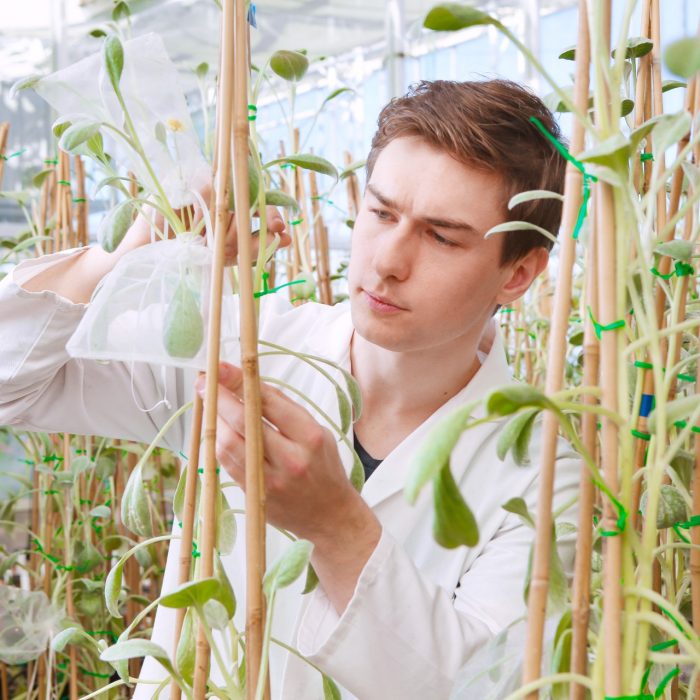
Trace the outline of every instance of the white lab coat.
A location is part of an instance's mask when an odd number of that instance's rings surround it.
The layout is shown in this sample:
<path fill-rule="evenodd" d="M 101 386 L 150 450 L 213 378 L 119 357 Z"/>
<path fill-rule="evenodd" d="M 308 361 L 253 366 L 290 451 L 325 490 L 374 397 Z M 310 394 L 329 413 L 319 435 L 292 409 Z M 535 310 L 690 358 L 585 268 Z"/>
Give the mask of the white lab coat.
<path fill-rule="evenodd" d="M 538 439 L 531 440 L 531 466 L 520 467 L 496 456 L 495 445 L 502 421 L 481 425 L 464 433 L 451 457 L 451 469 L 476 518 L 481 536 L 476 547 L 448 550 L 437 545 L 432 536 L 433 507 L 431 489 L 425 488 L 414 507 L 408 504 L 402 492 L 415 452 L 433 426 L 457 407 L 487 394 L 495 387 L 512 381 L 499 335 L 494 322 L 480 350 L 481 367 L 470 382 L 391 452 L 364 486 L 363 495 L 383 525 L 382 537 L 362 572 L 352 599 L 339 617 L 321 588 L 302 598 L 300 582 L 279 594 L 273 636 L 290 644 L 343 687 L 343 697 L 364 700 L 419 700 L 448 698 L 457 672 L 471 654 L 507 625 L 524 614 L 523 585 L 533 532 L 500 506 L 512 497 L 523 497 L 534 512 L 537 493 Z M 64 348 L 85 309 L 50 292 L 30 293 L 18 286 L 57 256 L 20 264 L 0 285 L 0 423 L 34 430 L 106 435 L 149 443 L 173 410 L 192 398 L 193 372 L 113 362 L 107 365 L 69 358 Z M 275 343 L 328 358 L 349 370 L 349 345 L 353 330 L 348 305 L 291 307 L 280 298 L 268 297 L 261 317 L 260 336 Z M 273 645 L 271 664 L 272 697 L 287 700 L 323 699 L 321 676 L 311 666 Z M 286 356 L 262 357 L 261 374 L 277 376 L 305 393 L 335 420 L 339 417 L 334 389 L 324 377 L 304 363 Z M 567 502 L 574 495 L 581 463 L 565 442 L 560 443 L 554 507 Z M 240 518 L 236 548 L 222 560 L 238 598 L 237 627 L 244 628 L 244 522 Z M 158 610 L 152 639 L 171 652 L 174 610 Z M 188 419 L 180 420 L 164 438 L 167 448 L 187 452 Z M 176 586 L 178 541 L 171 542 L 163 591 Z M 271 528 L 268 537 L 268 560 L 273 560 L 290 542 Z M 242 493 L 236 487 L 224 490 L 232 507 L 242 507 Z M 148 658 L 141 677 L 163 677 L 160 667 Z M 142 685 L 133 697 L 148 698 L 155 686 Z M 348 472 L 351 464 L 350 451 L 340 444 L 340 453 Z M 145 413 L 136 406 L 152 406 L 165 396 L 168 401 Z M 561 555 L 570 564 L 573 547 L 568 543 Z M 564 519 L 576 522 L 572 510 Z"/>

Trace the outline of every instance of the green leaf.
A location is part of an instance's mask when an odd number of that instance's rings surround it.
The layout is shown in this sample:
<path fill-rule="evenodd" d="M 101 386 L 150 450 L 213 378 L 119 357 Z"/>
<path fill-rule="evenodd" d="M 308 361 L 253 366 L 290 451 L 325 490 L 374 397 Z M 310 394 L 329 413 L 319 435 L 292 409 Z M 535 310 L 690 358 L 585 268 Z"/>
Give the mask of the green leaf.
<path fill-rule="evenodd" d="M 562 52 L 558 57 L 559 58 L 564 60 L 575 61 L 576 46 L 574 45 L 569 47 Z"/>
<path fill-rule="evenodd" d="M 528 508 L 526 503 L 522 497 L 514 497 L 501 506 L 506 511 L 517 515 L 522 519 L 524 523 L 535 529 L 535 521 Z"/>
<path fill-rule="evenodd" d="M 340 691 L 338 687 L 334 681 L 329 677 L 322 673 L 323 685 L 324 700 L 341 700 L 342 696 Z"/>
<path fill-rule="evenodd" d="M 62 653 L 68 644 L 79 644 L 88 641 L 95 645 L 95 641 L 80 628 L 76 627 L 70 627 L 60 631 L 51 639 L 51 648 L 54 653 Z"/>
<path fill-rule="evenodd" d="M 302 53 L 298 51 L 280 50 L 274 53 L 270 59 L 270 67 L 273 72 L 285 80 L 292 82 L 296 82 L 302 79 L 308 70 L 309 64 L 308 58 Z"/>
<path fill-rule="evenodd" d="M 343 87 L 335 90 L 330 93 L 324 100 L 321 106 L 322 107 L 340 95 L 346 92 L 355 92 L 354 90 L 348 87 Z"/>
<path fill-rule="evenodd" d="M 338 367 L 343 375 L 345 380 L 352 405 L 354 422 L 355 421 L 359 420 L 362 412 L 362 398 L 359 384 L 349 371 Z"/>
<path fill-rule="evenodd" d="M 79 540 L 75 542 L 74 562 L 79 572 L 86 573 L 91 571 L 104 562 L 104 560 L 101 554 L 89 540 L 85 541 Z"/>
<path fill-rule="evenodd" d="M 265 193 L 265 201 L 267 205 L 290 208 L 296 211 L 300 209 L 297 200 L 281 190 L 270 190 Z"/>
<path fill-rule="evenodd" d="M 16 81 L 11 87 L 9 91 L 9 96 L 12 100 L 16 99 L 18 93 L 21 91 L 34 88 L 37 83 L 41 80 L 42 76 L 38 74 L 32 74 Z"/>
<path fill-rule="evenodd" d="M 237 532 L 236 515 L 234 509 L 226 509 L 220 514 L 217 532 L 217 549 L 222 555 L 230 554 L 233 550 L 235 544 Z"/>
<path fill-rule="evenodd" d="M 210 577 L 182 584 L 172 592 L 162 597 L 160 601 L 160 605 L 169 608 L 200 607 L 207 601 L 221 595 L 221 585 L 217 578 Z"/>
<path fill-rule="evenodd" d="M 664 56 L 666 65 L 671 72 L 683 78 L 692 78 L 700 69 L 700 38 L 696 37 L 686 37 L 674 42 L 667 47 Z"/>
<path fill-rule="evenodd" d="M 504 460 L 508 452 L 512 449 L 514 462 L 521 466 L 529 463 L 529 444 L 532 434 L 533 425 L 541 408 L 531 408 L 517 414 L 506 423 L 499 435 L 497 443 L 497 454 L 500 460 Z"/>
<path fill-rule="evenodd" d="M 122 176 L 109 176 L 102 179 L 97 185 L 93 193 L 93 197 L 96 197 L 99 192 L 106 186 L 111 186 L 117 188 L 117 183 L 121 181 L 127 183 L 131 182 L 131 178 Z"/>
<path fill-rule="evenodd" d="M 75 478 L 76 477 L 94 468 L 94 464 L 90 458 L 85 455 L 80 455 L 80 456 L 73 458 L 70 463 L 71 472 Z"/>
<path fill-rule="evenodd" d="M 639 58 L 651 52 L 653 48 L 653 43 L 648 37 L 630 37 L 627 42 L 625 54 L 625 59 Z M 612 56 L 615 57 L 616 51 L 612 50 Z"/>
<path fill-rule="evenodd" d="M 360 159 L 362 160 L 355 161 L 349 165 L 341 172 L 339 176 L 339 180 L 344 180 L 354 172 L 366 166 L 366 159 Z"/>
<path fill-rule="evenodd" d="M 311 592 L 318 586 L 319 580 L 317 575 L 312 565 L 310 563 L 307 567 L 307 573 L 304 588 L 302 592 L 303 595 L 307 594 Z"/>
<path fill-rule="evenodd" d="M 182 511 L 184 503 L 184 499 L 187 473 L 187 465 L 184 464 L 179 477 L 178 482 L 173 499 L 173 512 L 176 518 L 182 523 Z"/>
<path fill-rule="evenodd" d="M 686 261 L 686 262 L 690 260 L 693 254 L 694 246 L 692 242 L 680 239 L 674 239 L 669 241 L 658 244 L 655 248 L 656 253 L 670 257 L 677 260 Z"/>
<path fill-rule="evenodd" d="M 694 394 L 689 396 L 685 396 L 673 400 L 666 404 L 666 424 L 669 426 L 678 421 L 687 419 L 700 405 L 700 394 Z M 649 413 L 648 422 L 648 429 L 650 433 L 654 433 L 657 428 L 657 417 L 658 409 L 656 408 Z"/>
<path fill-rule="evenodd" d="M 265 574 L 263 581 L 263 589 L 268 599 L 276 591 L 290 585 L 301 575 L 308 565 L 313 547 L 312 543 L 306 540 L 300 539 L 294 542 L 276 561 Z"/>
<path fill-rule="evenodd" d="M 167 132 L 164 124 L 159 120 L 154 127 L 154 133 L 156 140 L 162 144 L 162 145 L 167 146 Z"/>
<path fill-rule="evenodd" d="M 445 466 L 449 466 L 450 456 L 459 439 L 466 428 L 474 410 L 481 401 L 476 401 L 459 408 L 434 426 L 418 449 L 404 489 L 405 496 L 411 505 L 415 503 L 422 488 L 430 481 L 436 477 Z"/>
<path fill-rule="evenodd" d="M 4 199 L 8 199 L 16 202 L 20 205 L 26 205 L 31 197 L 31 193 L 27 191 L 0 191 L 0 198 Z"/>
<path fill-rule="evenodd" d="M 311 154 L 293 154 L 282 158 L 271 161 L 264 166 L 265 169 L 273 165 L 288 163 L 304 169 L 315 171 L 332 177 L 338 180 L 338 172 L 334 165 L 327 160 L 318 156 Z"/>
<path fill-rule="evenodd" d="M 359 494 L 361 492 L 365 482 L 365 478 L 364 467 L 357 453 L 353 449 L 353 465 L 350 474 L 349 479 L 352 485 Z"/>
<path fill-rule="evenodd" d="M 132 472 L 126 484 L 122 498 L 121 507 L 121 515 L 122 521 L 127 528 L 136 534 L 143 536 L 150 536 L 153 532 L 153 528 L 149 502 L 142 476 L 142 467 L 138 466 Z"/>
<path fill-rule="evenodd" d="M 191 609 L 186 612 L 177 648 L 175 661 L 177 669 L 181 675 L 191 687 L 193 683 L 196 651 L 196 643 L 193 619 L 194 611 Z"/>
<path fill-rule="evenodd" d="M 652 144 L 654 154 L 660 154 L 678 143 L 689 131 L 691 126 L 691 117 L 689 113 L 684 110 L 677 113 L 660 115 L 653 132 L 653 140 Z"/>
<path fill-rule="evenodd" d="M 107 34 L 104 30 L 97 28 L 92 30 L 87 34 L 90 36 L 94 38 L 102 38 L 107 36 Z"/>
<path fill-rule="evenodd" d="M 660 488 L 656 521 L 656 526 L 658 530 L 669 528 L 678 523 L 687 520 L 689 516 L 688 507 L 685 499 L 682 494 L 675 486 L 668 484 L 662 484 Z M 646 517 L 648 505 L 648 492 L 645 491 L 640 499 L 640 509 Z"/>
<path fill-rule="evenodd" d="M 113 476 L 116 470 L 116 463 L 114 459 L 104 455 L 100 455 L 95 462 L 95 475 L 98 479 L 102 480 Z"/>
<path fill-rule="evenodd" d="M 664 93 L 675 89 L 682 88 L 687 88 L 687 84 L 681 81 L 670 79 L 662 81 L 662 93 Z"/>
<path fill-rule="evenodd" d="M 180 358 L 192 358 L 196 356 L 200 349 L 204 340 L 204 321 L 198 305 L 197 299 L 184 278 L 182 278 L 168 306 L 163 327 L 163 343 L 166 351 L 171 357 Z"/>
<path fill-rule="evenodd" d="M 121 96 L 119 86 L 124 64 L 124 56 L 123 47 L 118 37 L 114 34 L 111 34 L 106 37 L 103 47 L 103 54 L 106 70 L 111 84 L 116 94 Z"/>
<path fill-rule="evenodd" d="M 107 506 L 102 504 L 93 508 L 89 513 L 90 517 L 103 518 L 109 518 L 111 515 L 111 509 Z"/>
<path fill-rule="evenodd" d="M 621 134 L 616 134 L 604 140 L 592 148 L 587 150 L 579 156 L 579 160 L 585 162 L 589 162 L 615 169 L 626 161 L 629 156 L 631 149 L 631 142 Z"/>
<path fill-rule="evenodd" d="M 218 600 L 210 599 L 203 604 L 202 609 L 203 616 L 206 623 L 210 628 L 222 631 L 226 629 L 230 618 L 228 617 L 226 609 Z"/>
<path fill-rule="evenodd" d="M 167 653 L 160 645 L 145 639 L 128 639 L 105 649 L 100 655 L 100 660 L 113 664 L 116 662 L 125 661 L 134 658 L 142 658 L 147 656 L 151 656 L 164 666 L 172 674 L 174 670 Z"/>
<path fill-rule="evenodd" d="M 505 386 L 493 391 L 487 399 L 487 411 L 491 414 L 502 416 L 509 415 L 524 407 L 537 407 L 541 409 L 552 409 L 556 407 L 539 389 L 527 384 L 519 383 Z"/>
<path fill-rule="evenodd" d="M 628 98 L 623 98 L 621 102 L 621 117 L 624 117 L 630 114 L 634 109 L 635 104 L 633 100 Z"/>
<path fill-rule="evenodd" d="M 131 15 L 131 13 L 127 3 L 123 0 L 120 0 L 115 6 L 112 11 L 112 17 L 113 21 L 117 22 L 123 19 L 128 19 Z"/>
<path fill-rule="evenodd" d="M 514 195 L 508 203 L 508 209 L 511 210 L 516 206 L 523 203 L 536 200 L 547 199 L 556 199 L 563 202 L 565 197 L 559 193 L 547 190 L 530 190 Z"/>
<path fill-rule="evenodd" d="M 229 619 L 232 619 L 236 610 L 236 603 L 235 594 L 224 568 L 218 556 L 215 562 L 215 577 L 219 583 L 220 589 L 215 599 L 222 604 L 226 611 Z"/>
<path fill-rule="evenodd" d="M 51 169 L 47 169 L 41 171 L 35 175 L 32 179 L 32 185 L 37 188 L 41 188 L 45 180 L 52 174 L 53 170 Z"/>
<path fill-rule="evenodd" d="M 423 26 L 434 31 L 457 31 L 474 26 L 485 25 L 500 25 L 497 21 L 486 13 L 470 6 L 453 3 L 442 3 L 433 7 L 428 13 L 424 20 Z"/>
<path fill-rule="evenodd" d="M 111 616 L 117 618 L 121 617 L 121 613 L 119 612 L 118 601 L 121 591 L 123 576 L 123 571 L 125 563 L 128 557 L 125 555 L 111 568 L 105 581 L 105 602 L 107 609 Z"/>
<path fill-rule="evenodd" d="M 557 239 L 552 233 L 541 227 L 532 223 L 523 221 L 510 221 L 494 226 L 485 233 L 484 237 L 487 238 L 498 233 L 510 232 L 515 231 L 520 232 L 526 230 L 535 231 L 541 234 L 546 238 L 550 240 L 554 243 L 558 243 Z"/>
<path fill-rule="evenodd" d="M 472 512 L 464 500 L 456 485 L 450 467 L 446 464 L 433 480 L 434 513 L 433 530 L 434 539 L 442 546 L 451 549 L 464 545 L 470 547 L 475 546 L 479 541 L 478 527 Z"/>
<path fill-rule="evenodd" d="M 578 530 L 577 526 L 572 523 L 563 521 L 565 522 L 557 522 L 555 526 L 555 539 L 558 540 L 564 537 L 575 534 Z"/>
<path fill-rule="evenodd" d="M 97 234 L 98 240 L 102 248 L 107 252 L 114 252 L 123 239 L 131 225 L 133 217 L 133 205 L 130 199 L 118 204 L 104 217 L 100 223 Z"/>
<path fill-rule="evenodd" d="M 195 72 L 198 78 L 203 79 L 205 78 L 209 70 L 209 66 L 207 62 L 202 62 L 196 67 Z"/>
<path fill-rule="evenodd" d="M 60 139 L 63 133 L 71 126 L 72 122 L 65 117 L 59 117 L 53 122 L 52 127 L 52 132 L 57 139 Z"/>
<path fill-rule="evenodd" d="M 343 434 L 347 433 L 352 423 L 352 415 L 350 402 L 344 391 L 337 385 L 335 385 L 340 417 L 340 427 Z"/>

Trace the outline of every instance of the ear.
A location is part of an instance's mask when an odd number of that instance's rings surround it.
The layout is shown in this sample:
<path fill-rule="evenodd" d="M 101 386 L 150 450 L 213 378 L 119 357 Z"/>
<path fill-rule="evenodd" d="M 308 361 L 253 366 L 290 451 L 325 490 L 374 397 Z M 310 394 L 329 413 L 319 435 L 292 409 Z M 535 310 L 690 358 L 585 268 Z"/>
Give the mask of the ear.
<path fill-rule="evenodd" d="M 506 278 L 496 299 L 497 303 L 501 305 L 509 304 L 524 295 L 532 283 L 546 268 L 549 260 L 549 252 L 543 247 L 539 246 L 532 249 L 520 259 L 506 266 Z"/>

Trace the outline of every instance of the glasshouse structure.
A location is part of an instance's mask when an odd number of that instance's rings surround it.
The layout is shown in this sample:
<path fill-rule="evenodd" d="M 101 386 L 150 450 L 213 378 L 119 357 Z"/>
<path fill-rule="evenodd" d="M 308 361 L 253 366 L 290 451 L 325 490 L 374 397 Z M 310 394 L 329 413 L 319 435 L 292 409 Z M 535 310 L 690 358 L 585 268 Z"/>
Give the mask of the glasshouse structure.
<path fill-rule="evenodd" d="M 0 24 L 0 699 L 491 700 L 611 700 L 700 699 L 700 393 L 700 4 L 695 0 L 383 0 L 34 0 L 2 8 Z"/>

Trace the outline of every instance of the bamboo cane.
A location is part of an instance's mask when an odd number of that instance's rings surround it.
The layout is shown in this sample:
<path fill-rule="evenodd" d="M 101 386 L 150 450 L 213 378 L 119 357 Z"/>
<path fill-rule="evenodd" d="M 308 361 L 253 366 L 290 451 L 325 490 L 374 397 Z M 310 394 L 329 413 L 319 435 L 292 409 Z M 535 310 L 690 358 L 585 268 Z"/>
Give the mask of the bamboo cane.
<path fill-rule="evenodd" d="M 70 551 L 68 526 L 73 519 L 73 505 L 70 491 L 66 489 L 64 499 L 65 518 L 64 535 L 64 540 L 66 544 L 64 554 L 66 570 L 66 608 L 69 619 L 76 619 L 73 593 L 73 578 L 71 569 L 72 559 L 72 552 Z M 70 670 L 69 685 L 70 700 L 77 700 L 78 696 L 77 676 L 78 672 L 76 649 L 75 645 L 70 645 L 69 652 L 69 666 Z M 63 434 L 63 467 L 66 472 L 70 472 L 71 452 L 70 434 Z"/>
<path fill-rule="evenodd" d="M 47 220 L 51 198 L 51 193 L 56 177 L 55 172 L 55 166 L 51 166 L 51 171 L 42 184 L 39 207 L 37 227 L 39 235 L 46 235 Z M 51 241 L 46 241 L 44 244 L 46 253 L 54 252 L 52 250 Z"/>
<path fill-rule="evenodd" d="M 75 165 L 77 198 L 76 209 L 76 221 L 77 223 L 76 244 L 82 246 L 87 246 L 89 241 L 88 226 L 88 207 L 85 186 L 85 175 L 84 164 L 80 156 L 75 156 L 74 161 Z"/>
<path fill-rule="evenodd" d="M 141 591 L 141 580 L 138 561 L 135 557 L 130 557 L 125 564 L 124 571 L 124 576 L 129 594 L 127 600 L 125 620 L 128 625 L 134 620 L 138 613 L 140 606 L 133 596 L 140 595 Z M 132 677 L 137 677 L 143 660 L 136 658 L 129 659 L 129 672 Z M 132 473 L 138 461 L 137 455 L 132 452 L 127 452 L 127 462 L 128 474 Z M 142 538 L 136 537 L 137 541 Z"/>
<path fill-rule="evenodd" d="M 7 667 L 3 662 L 0 666 L 0 688 L 2 700 L 10 700 L 8 680 L 7 673 Z"/>
<path fill-rule="evenodd" d="M 244 384 L 246 451 L 245 457 L 246 471 L 246 694 L 248 700 L 255 699 L 263 649 L 263 622 L 265 618 L 265 600 L 262 590 L 262 581 L 265 570 L 265 529 L 262 414 L 257 346 L 257 326 L 251 262 L 250 220 L 247 213 L 248 191 L 247 160 L 249 145 L 249 127 L 247 102 L 249 69 L 247 47 L 248 29 L 246 3 L 242 0 L 235 0 L 235 38 L 234 145 L 234 195 L 238 241 L 238 254 L 241 295 L 241 356 Z M 262 680 L 264 697 L 269 699 L 269 680 L 267 672 Z"/>
<path fill-rule="evenodd" d="M 346 182 L 348 206 L 349 218 L 354 221 L 357 217 L 359 211 L 360 201 L 359 187 L 356 174 L 353 172 L 346 177 Z M 344 163 L 347 169 L 352 163 L 352 156 L 348 151 L 344 151 Z"/>
<path fill-rule="evenodd" d="M 696 527 L 690 529 L 690 535 L 693 546 L 690 552 L 691 594 L 693 628 L 700 636 L 700 528 Z M 694 469 L 692 499 L 693 514 L 700 514 L 700 434 L 694 433 Z M 700 391 L 700 362 L 697 362 L 695 392 Z M 696 698 L 700 697 L 700 673 L 696 679 L 694 690 Z M 698 330 L 697 336 L 700 342 L 700 328 Z"/>
<path fill-rule="evenodd" d="M 202 429 L 203 403 L 200 397 L 196 395 L 194 400 L 192 430 L 190 438 L 189 457 L 186 467 L 186 477 L 182 517 L 182 538 L 180 543 L 178 584 L 183 584 L 190 580 L 193 545 L 194 526 L 196 511 L 199 459 L 200 446 Z M 177 611 L 173 643 L 173 658 L 175 658 L 186 611 L 183 607 Z M 176 681 L 172 681 L 169 700 L 179 700 L 182 691 Z"/>
<path fill-rule="evenodd" d="M 572 598 L 572 632 L 571 673 L 587 675 L 587 649 L 590 608 L 590 583 L 593 531 L 592 526 L 595 501 L 595 485 L 588 470 L 584 467 L 581 473 L 579 492 L 579 516 Z M 593 324 L 586 318 L 584 330 L 584 357 L 583 386 L 598 386 L 600 350 Z M 586 265 L 587 270 L 585 294 L 587 305 L 591 308 L 594 318 L 598 318 L 597 279 L 593 273 L 598 263 L 596 234 L 594 224 L 591 229 Z M 584 413 L 582 417 L 582 439 L 584 447 L 590 455 L 595 456 L 597 437 L 597 416 L 592 413 Z M 584 700 L 586 692 L 582 685 L 572 684 L 570 690 L 570 700 Z M 585 394 L 584 403 L 594 405 L 597 401 L 589 394 Z M 591 204 L 594 211 L 595 204 L 594 200 Z"/>
<path fill-rule="evenodd" d="M 5 153 L 7 146 L 10 122 L 1 122 L 0 125 L 0 189 L 2 186 L 6 157 Z"/>
<path fill-rule="evenodd" d="M 214 189 L 216 193 L 214 251 L 211 288 L 204 417 L 204 434 L 205 456 L 201 505 L 202 516 L 200 543 L 200 576 L 204 578 L 212 576 L 214 569 L 214 551 L 216 531 L 216 500 L 218 493 L 218 478 L 216 472 L 216 432 L 221 309 L 223 282 L 225 236 L 228 222 L 228 202 L 233 93 L 234 53 L 234 0 L 225 0 L 222 7 L 221 64 L 218 89 L 216 154 L 217 166 Z M 210 656 L 210 650 L 204 631 L 200 627 L 197 638 L 193 694 L 194 700 L 205 700 Z M 249 236 L 250 232 L 249 222 L 242 212 L 248 213 L 248 196 L 244 199 L 235 199 L 238 224 L 244 225 Z M 238 250 L 239 272 L 245 269 L 244 259 L 246 251 L 250 260 L 249 249 L 242 251 Z M 247 173 L 244 173 L 245 186 L 238 182 L 239 187 L 247 187 Z M 247 164 L 247 144 L 242 164 Z M 241 37 L 241 27 L 236 27 L 236 36 Z M 247 100 L 247 90 L 244 95 Z"/>
<path fill-rule="evenodd" d="M 540 678 L 543 636 L 548 592 L 552 522 L 552 504 L 558 423 L 553 413 L 545 412 L 541 437 L 542 446 L 538 498 L 537 524 L 532 573 L 528 602 L 528 624 L 524 664 L 523 683 L 527 684 Z M 548 350 L 549 364 L 545 386 L 546 393 L 550 395 L 559 390 L 563 383 L 566 348 L 566 335 L 571 304 L 572 274 L 576 244 L 572 236 L 582 197 L 582 174 L 569 163 L 566 174 L 559 267 L 554 298 L 554 308 Z M 585 112 L 588 101 L 588 69 L 590 58 L 588 37 L 586 0 L 579 0 L 579 35 L 576 57 L 575 103 L 578 108 Z M 576 154 L 582 150 L 584 135 L 582 125 L 574 121 L 571 150 Z M 536 693 L 531 693 L 527 699 L 536 700 Z"/>
<path fill-rule="evenodd" d="M 309 185 L 312 207 L 312 213 L 314 225 L 314 238 L 316 254 L 316 267 L 320 299 L 321 303 L 328 304 L 332 304 L 332 295 L 329 270 L 330 266 L 327 235 L 323 221 L 321 217 L 320 208 L 318 200 L 318 188 L 315 173 L 312 171 L 309 172 Z"/>
<path fill-rule="evenodd" d="M 296 187 L 296 197 L 300 207 L 300 214 L 301 224 L 294 230 L 299 232 L 299 238 L 300 266 L 304 274 L 312 275 L 311 256 L 311 241 L 310 243 L 311 227 L 309 217 L 305 184 L 301 169 L 295 167 L 294 172 Z M 300 137 L 299 128 L 294 128 L 294 152 L 298 154 L 300 147 Z"/>

